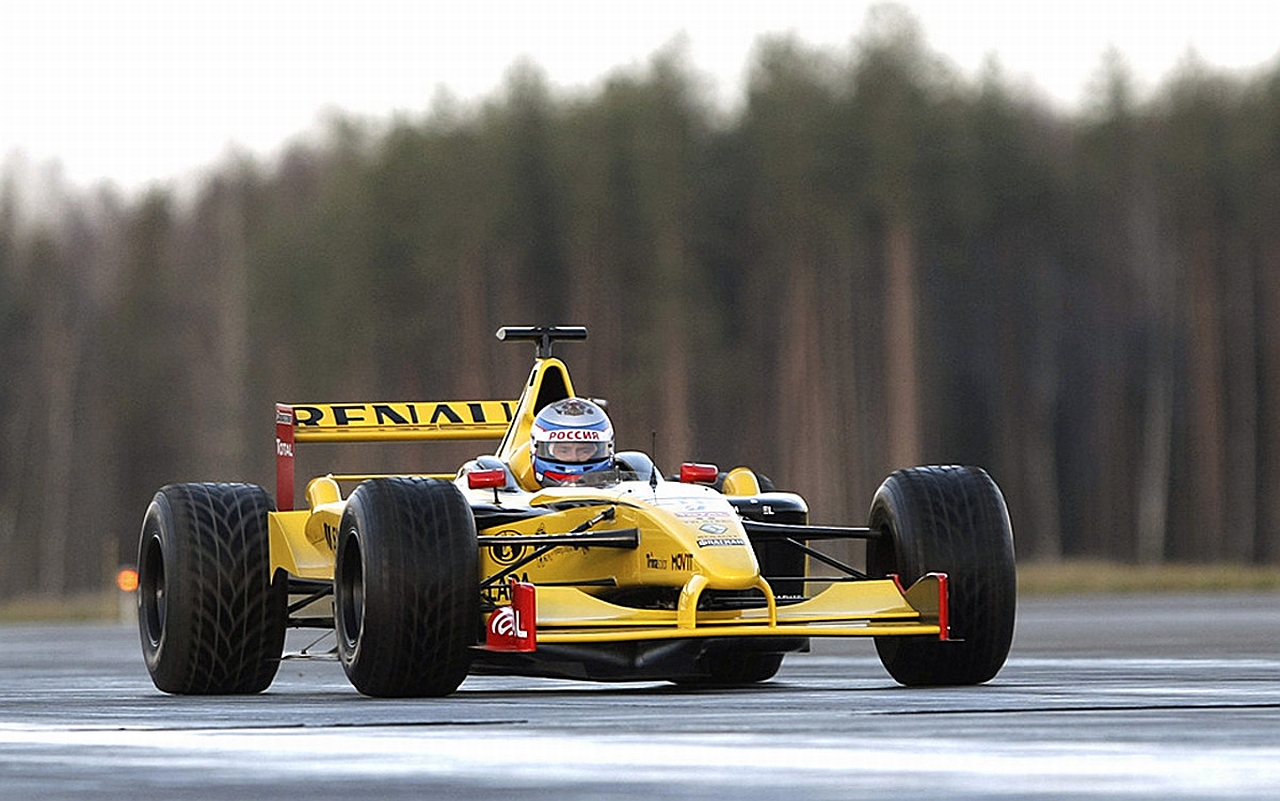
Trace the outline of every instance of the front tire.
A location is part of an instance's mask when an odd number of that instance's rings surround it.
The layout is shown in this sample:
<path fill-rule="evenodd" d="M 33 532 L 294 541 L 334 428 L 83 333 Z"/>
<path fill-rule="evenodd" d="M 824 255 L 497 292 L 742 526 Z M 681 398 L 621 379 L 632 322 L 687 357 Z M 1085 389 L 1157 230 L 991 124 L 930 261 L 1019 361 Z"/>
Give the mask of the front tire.
<path fill-rule="evenodd" d="M 144 658 L 156 688 L 176 694 L 244 694 L 260 692 L 270 685 L 278 669 L 286 629 L 287 583 L 271 576 L 267 514 L 275 505 L 263 488 L 245 484 L 181 484 L 165 486 L 156 494 L 145 515 L 139 547 L 138 619 Z"/>
<path fill-rule="evenodd" d="M 867 541 L 867 567 L 872 578 L 897 574 L 906 587 L 928 572 L 948 573 L 951 641 L 944 641 L 931 637 L 879 637 L 874 641 L 882 663 L 894 679 L 905 686 L 971 685 L 986 682 L 997 674 L 1005 662 L 1013 636 L 1016 605 L 1016 574 L 1011 526 L 1003 496 L 987 472 L 975 467 L 920 467 L 895 472 L 885 480 L 873 498 L 869 527 L 880 535 Z"/>
<path fill-rule="evenodd" d="M 339 530 L 335 571 L 335 612 L 339 657 L 350 682 L 363 694 L 380 697 L 424 697 L 449 695 L 464 681 L 470 666 L 470 646 L 475 643 L 479 626 L 478 547 L 474 516 L 463 495 L 451 482 L 431 479 L 388 478 L 363 481 L 348 499 Z"/>

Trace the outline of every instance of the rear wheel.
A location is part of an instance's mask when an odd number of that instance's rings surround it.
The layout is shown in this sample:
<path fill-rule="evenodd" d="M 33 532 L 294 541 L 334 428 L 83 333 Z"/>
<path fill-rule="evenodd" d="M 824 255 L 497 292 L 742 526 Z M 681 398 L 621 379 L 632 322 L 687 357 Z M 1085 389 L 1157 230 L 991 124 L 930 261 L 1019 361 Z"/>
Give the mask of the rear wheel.
<path fill-rule="evenodd" d="M 270 685 L 278 670 L 286 626 L 287 584 L 284 578 L 272 581 L 267 516 L 275 504 L 262 488 L 245 484 L 180 484 L 163 487 L 155 496 L 145 515 L 139 546 L 138 619 L 144 658 L 157 689 L 176 694 L 231 694 L 260 692 Z"/>
<path fill-rule="evenodd" d="M 874 495 L 869 526 L 880 535 L 869 540 L 867 548 L 868 573 L 875 578 L 897 574 L 906 587 L 928 572 L 946 572 L 948 578 L 951 642 L 929 637 L 876 637 L 879 658 L 893 678 L 904 685 L 970 685 L 989 681 L 1005 663 L 1013 635 L 1016 603 L 1016 574 L 1011 526 L 1002 493 L 984 470 L 972 467 L 922 467 L 894 472 Z"/>
<path fill-rule="evenodd" d="M 365 481 L 348 498 L 339 531 L 335 571 L 335 614 L 339 655 L 347 676 L 359 691 L 370 696 L 401 697 L 444 696 L 454 691 L 467 675 L 479 624 L 478 549 L 474 516 L 464 497 L 452 483 L 442 480 L 394 478 Z"/>

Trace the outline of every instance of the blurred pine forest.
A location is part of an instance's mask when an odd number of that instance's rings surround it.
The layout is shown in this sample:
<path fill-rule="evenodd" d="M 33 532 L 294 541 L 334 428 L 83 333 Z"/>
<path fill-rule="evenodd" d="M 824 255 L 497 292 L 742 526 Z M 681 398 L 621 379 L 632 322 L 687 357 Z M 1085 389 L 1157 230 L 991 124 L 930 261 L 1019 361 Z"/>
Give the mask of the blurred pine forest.
<path fill-rule="evenodd" d="M 1007 493 L 1021 560 L 1091 557 L 1131 562 L 1280 562 L 1280 67 L 1253 77 L 1219 73 L 1190 60 L 1141 101 L 1120 61 L 1102 65 L 1085 108 L 1065 114 L 1022 92 L 993 67 L 971 82 L 950 71 L 907 17 L 874 18 L 843 53 L 782 37 L 760 42 L 741 108 L 719 110 L 677 45 L 584 95 L 559 94 L 534 65 L 516 65 L 501 93 L 472 108 L 442 96 L 421 114 L 374 122 L 335 117 L 322 138 L 293 145 L 276 160 L 227 159 L 191 193 L 162 188 L 129 199 L 111 190 L 55 192 L 36 217 L 10 169 L 0 202 L 0 597 L 96 588 L 133 556 L 143 510 L 160 484 L 188 480 L 248 480 L 273 487 L 273 401 L 514 398 L 531 364 L 532 347 L 497 342 L 500 324 L 587 324 L 590 340 L 558 346 L 581 392 L 608 398 L 621 446 L 655 451 L 668 472 L 685 459 L 752 465 L 809 499 L 815 522 L 860 524 L 877 485 L 891 469 L 922 462 L 983 464 Z M 415 447 L 383 455 L 332 447 L 299 470 L 318 473 L 345 459 L 364 469 L 450 469 L 461 456 Z"/>

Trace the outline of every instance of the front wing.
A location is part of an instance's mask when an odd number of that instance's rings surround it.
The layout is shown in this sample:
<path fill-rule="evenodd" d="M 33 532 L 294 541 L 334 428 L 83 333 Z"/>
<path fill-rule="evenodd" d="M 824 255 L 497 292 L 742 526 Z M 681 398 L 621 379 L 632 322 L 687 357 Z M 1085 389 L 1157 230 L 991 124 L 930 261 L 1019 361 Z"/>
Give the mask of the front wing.
<path fill-rule="evenodd" d="M 778 604 L 763 579 L 757 586 L 764 594 L 768 606 L 731 610 L 698 610 L 697 601 L 705 582 L 696 575 L 684 589 L 676 609 L 639 609 L 612 604 L 571 587 L 537 586 L 534 592 L 512 593 L 513 597 L 529 599 L 525 608 L 501 607 L 491 619 L 487 651 L 532 650 L 539 644 L 571 644 L 729 637 L 849 637 L 928 636 L 950 640 L 948 616 L 948 584 L 946 574 L 932 572 L 904 590 L 896 578 L 835 583 L 810 598 L 794 603 Z M 529 634 L 518 647 L 495 635 L 496 621 L 537 621 L 525 627 Z"/>

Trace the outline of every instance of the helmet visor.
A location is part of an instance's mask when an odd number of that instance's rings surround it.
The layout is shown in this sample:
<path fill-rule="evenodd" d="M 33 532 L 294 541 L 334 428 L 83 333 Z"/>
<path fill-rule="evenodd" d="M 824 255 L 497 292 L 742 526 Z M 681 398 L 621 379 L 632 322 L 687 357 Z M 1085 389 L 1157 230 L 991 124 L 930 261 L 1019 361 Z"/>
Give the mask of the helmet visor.
<path fill-rule="evenodd" d="M 607 458 L 611 451 L 611 443 L 603 441 L 556 440 L 536 442 L 535 453 L 540 457 L 551 461 L 569 464 L 579 464 L 593 462 Z"/>

